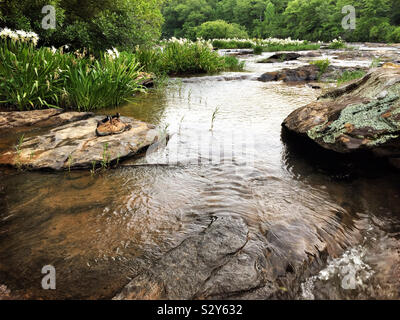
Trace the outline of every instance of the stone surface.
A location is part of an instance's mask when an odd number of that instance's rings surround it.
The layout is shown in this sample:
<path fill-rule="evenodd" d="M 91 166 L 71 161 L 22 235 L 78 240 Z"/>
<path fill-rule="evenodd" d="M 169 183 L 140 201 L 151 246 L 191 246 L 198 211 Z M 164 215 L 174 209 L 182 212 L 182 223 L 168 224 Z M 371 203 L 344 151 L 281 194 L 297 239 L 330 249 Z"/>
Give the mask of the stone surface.
<path fill-rule="evenodd" d="M 243 219 L 230 217 L 221 217 L 211 222 L 205 230 L 184 240 L 181 244 L 168 252 L 151 267 L 136 276 L 114 299 L 194 299 L 208 298 L 222 295 L 226 297 L 232 294 L 249 290 L 256 287 L 260 284 L 261 276 L 254 257 L 243 252 L 249 240 L 249 231 Z M 241 277 L 237 276 L 239 269 Z"/>
<path fill-rule="evenodd" d="M 146 147 L 157 141 L 158 137 L 158 132 L 153 125 L 125 117 L 121 117 L 122 121 L 132 126 L 131 129 L 119 134 L 102 137 L 97 137 L 95 132 L 98 121 L 104 118 L 104 116 L 92 116 L 89 114 L 73 113 L 65 113 L 59 114 L 56 116 L 64 122 L 67 118 L 69 123 L 64 125 L 55 127 L 48 132 L 42 135 L 30 137 L 24 140 L 20 146 L 15 147 L 11 150 L 7 151 L 0 155 L 0 164 L 31 169 L 44 169 L 59 170 L 83 168 L 91 168 L 94 164 L 99 165 L 104 162 L 109 163 L 133 156 L 141 150 Z M 88 119 L 73 121 L 83 117 Z"/>
<path fill-rule="evenodd" d="M 263 73 L 257 80 L 265 82 L 273 81 L 296 82 L 320 81 L 323 82 L 335 80 L 341 76 L 345 71 L 351 72 L 355 71 L 364 70 L 361 68 L 349 68 L 345 67 L 329 66 L 325 72 L 321 76 L 318 66 L 314 65 L 306 65 L 293 69 L 285 68 L 278 71 Z"/>
<path fill-rule="evenodd" d="M 371 71 L 363 78 L 329 92 L 320 97 L 317 101 L 296 110 L 289 115 L 283 122 L 283 126 L 292 131 L 313 140 L 324 148 L 342 153 L 346 153 L 361 150 L 369 150 L 377 155 L 398 158 L 400 154 L 400 72 L 399 68 L 379 68 Z"/>
<path fill-rule="evenodd" d="M 252 49 L 222 49 L 218 50 L 221 54 L 226 55 L 233 56 L 244 55 L 253 54 L 254 52 L 254 50 Z"/>
<path fill-rule="evenodd" d="M 277 81 L 291 82 L 308 81 L 314 81 L 318 79 L 319 72 L 319 68 L 314 65 L 307 65 L 295 69 L 291 69 L 287 68 L 277 71 L 264 73 L 257 79 L 262 82 Z"/>
<path fill-rule="evenodd" d="M 37 126 L 58 125 L 87 118 L 93 115 L 92 113 L 80 112 L 63 112 L 63 110 L 57 109 L 46 109 L 44 110 L 23 111 L 19 112 L 0 112 L 0 130 L 4 130 L 12 128 L 21 127 L 25 127 L 35 125 Z"/>
<path fill-rule="evenodd" d="M 272 63 L 279 62 L 290 61 L 298 59 L 301 55 L 297 53 L 293 52 L 290 52 L 286 53 L 277 53 L 268 58 L 257 61 L 257 63 Z"/>

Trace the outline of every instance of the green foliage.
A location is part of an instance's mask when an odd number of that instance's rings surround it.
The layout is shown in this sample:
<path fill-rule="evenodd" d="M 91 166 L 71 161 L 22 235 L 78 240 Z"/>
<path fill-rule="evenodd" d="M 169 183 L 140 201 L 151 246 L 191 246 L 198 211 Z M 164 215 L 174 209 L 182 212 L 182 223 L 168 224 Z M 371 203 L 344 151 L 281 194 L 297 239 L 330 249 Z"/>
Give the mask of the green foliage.
<path fill-rule="evenodd" d="M 317 50 L 321 47 L 320 46 L 319 44 L 281 44 L 283 45 L 275 44 L 277 45 L 272 44 L 271 45 L 267 45 L 263 47 L 263 51 L 268 52 L 287 51 L 300 51 L 313 50 Z"/>
<path fill-rule="evenodd" d="M 220 49 L 241 49 L 252 48 L 254 45 L 252 41 L 243 39 L 244 40 L 230 39 L 222 39 L 218 40 L 213 40 L 211 45 L 215 48 Z"/>
<path fill-rule="evenodd" d="M 329 49 L 342 49 L 347 47 L 345 43 L 344 42 L 341 38 L 337 39 L 334 39 L 328 46 Z"/>
<path fill-rule="evenodd" d="M 229 59 L 222 57 L 216 52 L 212 50 L 212 48 L 208 42 L 200 40 L 193 42 L 183 39 L 173 39 L 163 43 L 163 48 L 149 48 L 143 47 L 137 49 L 135 56 L 143 67 L 145 71 L 157 74 L 167 74 L 172 75 L 183 74 L 214 73 L 226 70 L 239 70 L 243 69 L 243 64 L 236 59 Z"/>
<path fill-rule="evenodd" d="M 56 107 L 59 102 L 59 91 L 62 86 L 63 82 L 61 75 L 62 71 L 68 63 L 69 57 L 60 55 L 55 55 L 47 48 L 41 48 L 37 51 L 33 45 L 12 43 L 11 40 L 2 40 L 0 43 L 0 103 L 4 105 L 11 105 L 16 107 L 20 110 L 41 108 L 46 107 Z"/>
<path fill-rule="evenodd" d="M 202 38 L 207 40 L 212 39 L 240 38 L 248 38 L 248 35 L 246 31 L 243 27 L 239 25 L 234 23 L 230 24 L 222 20 L 217 20 L 215 21 L 209 21 L 202 24 L 197 28 L 197 32 L 196 34 L 198 38 Z"/>
<path fill-rule="evenodd" d="M 264 50 L 263 51 L 263 46 L 259 45 L 255 45 L 253 48 L 254 50 L 254 54 L 259 55 L 261 55 Z"/>
<path fill-rule="evenodd" d="M 61 51 L 54 50 L 44 47 L 36 49 L 33 44 L 3 39 L 0 43 L 0 104 L 21 110 L 37 109 L 52 107 L 56 108 L 62 107 L 88 111 L 99 108 L 110 107 L 119 105 L 141 89 L 139 77 L 139 64 L 132 54 L 113 52 L 97 60 L 92 57 L 87 57 L 83 54 L 65 54 Z"/>
<path fill-rule="evenodd" d="M 330 41 L 336 38 L 341 37 L 347 41 L 399 41 L 399 31 L 394 29 L 400 24 L 400 2 L 396 0 L 261 0 L 171 0 L 166 2 L 162 10 L 166 22 L 163 28 L 163 35 L 167 37 L 176 36 L 193 38 L 197 27 L 208 21 L 223 20 L 230 24 L 235 23 L 244 27 L 250 37 L 265 38 L 271 37 L 284 38 L 289 37 L 314 41 Z M 353 5 L 356 9 L 356 30 L 344 30 L 341 24 L 343 17 L 342 8 L 347 5 Z"/>
<path fill-rule="evenodd" d="M 327 70 L 330 64 L 330 63 L 329 59 L 321 59 L 323 60 L 319 60 L 311 61 L 310 64 L 312 65 L 316 65 L 318 67 L 319 71 L 318 79 L 319 78 L 327 71 Z"/>
<path fill-rule="evenodd" d="M 82 59 L 76 60 L 74 64 L 67 65 L 65 76 L 64 92 L 62 104 L 80 111 L 82 110 L 86 111 L 101 108 L 117 106 L 128 100 L 136 92 L 140 90 L 139 69 L 139 64 L 132 54 L 125 53 L 121 53 L 119 57 L 113 58 L 107 55 L 103 58 L 91 62 L 90 59 Z"/>
<path fill-rule="evenodd" d="M 364 75 L 365 77 L 366 72 L 361 70 L 352 71 L 348 71 L 346 70 L 337 80 L 337 84 L 338 86 L 344 83 L 358 79 L 363 77 Z"/>
<path fill-rule="evenodd" d="M 243 61 L 239 61 L 239 59 L 233 56 L 226 56 L 227 57 L 224 57 L 225 62 L 224 60 L 225 67 L 223 68 L 227 71 L 242 71 L 244 68 L 245 62 Z"/>
<path fill-rule="evenodd" d="M 3 18 L 0 22 L 0 27 L 5 26 L 16 29 L 33 30 L 40 35 L 42 45 L 59 47 L 68 43 L 74 50 L 85 47 L 95 50 L 105 50 L 111 47 L 115 47 L 128 50 L 139 44 L 148 43 L 159 39 L 163 20 L 160 9 L 163 0 L 99 0 L 95 1 L 89 0 L 22 0 L 14 1 L 6 0 L 0 4 L 0 14 Z M 45 30 L 41 28 L 41 21 L 44 16 L 41 12 L 42 7 L 46 5 L 53 5 L 56 9 L 56 18 L 57 26 L 56 30 Z"/>

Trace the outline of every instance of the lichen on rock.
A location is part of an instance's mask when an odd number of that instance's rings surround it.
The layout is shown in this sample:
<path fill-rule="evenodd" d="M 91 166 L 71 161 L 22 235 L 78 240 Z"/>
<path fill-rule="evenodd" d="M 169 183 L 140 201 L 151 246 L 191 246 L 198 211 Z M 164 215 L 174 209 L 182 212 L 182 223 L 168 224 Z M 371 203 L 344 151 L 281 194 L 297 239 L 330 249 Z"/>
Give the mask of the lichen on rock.
<path fill-rule="evenodd" d="M 400 126 L 400 122 L 385 116 L 392 107 L 394 102 L 398 100 L 399 96 L 393 95 L 381 100 L 375 100 L 366 104 L 357 104 L 348 106 L 342 110 L 338 119 L 328 124 L 328 121 L 311 129 L 307 132 L 308 136 L 314 140 L 317 139 L 322 138 L 325 143 L 335 143 L 340 136 L 344 134 L 349 134 L 356 129 L 362 129 L 370 132 L 374 139 L 366 142 L 375 145 L 378 143 L 383 143 L 390 139 L 399 137 L 399 134 L 380 136 L 379 132 L 383 131 L 388 132 L 399 132 Z M 365 137 L 361 135 L 354 136 L 362 140 Z M 392 113 L 393 115 L 399 113 L 400 111 L 396 109 Z"/>
<path fill-rule="evenodd" d="M 283 121 L 283 126 L 289 130 L 313 140 L 322 147 L 341 153 L 348 153 L 360 150 L 367 150 L 379 156 L 394 158 L 400 158 L 400 68 L 379 68 L 372 70 L 362 78 L 324 94 L 316 101 L 294 111 Z"/>

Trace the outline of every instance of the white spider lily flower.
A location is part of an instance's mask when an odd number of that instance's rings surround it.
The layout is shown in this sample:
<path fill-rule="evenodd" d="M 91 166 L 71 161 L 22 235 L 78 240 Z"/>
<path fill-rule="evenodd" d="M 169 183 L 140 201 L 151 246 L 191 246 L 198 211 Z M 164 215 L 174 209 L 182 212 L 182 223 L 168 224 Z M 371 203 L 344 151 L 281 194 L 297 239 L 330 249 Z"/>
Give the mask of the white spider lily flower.
<path fill-rule="evenodd" d="M 119 58 L 120 54 L 118 50 L 114 47 L 113 50 L 114 53 L 116 58 Z"/>

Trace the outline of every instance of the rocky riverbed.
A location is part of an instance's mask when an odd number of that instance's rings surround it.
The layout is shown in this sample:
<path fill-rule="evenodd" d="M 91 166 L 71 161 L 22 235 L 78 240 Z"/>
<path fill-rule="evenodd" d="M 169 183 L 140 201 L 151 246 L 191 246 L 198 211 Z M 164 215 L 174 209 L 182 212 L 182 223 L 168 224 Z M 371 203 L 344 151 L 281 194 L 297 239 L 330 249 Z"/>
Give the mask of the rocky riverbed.
<path fill-rule="evenodd" d="M 279 81 L 253 81 L 267 73 L 308 67 L 310 60 L 329 58 L 333 68 L 368 68 L 376 57 L 396 63 L 399 49 L 359 44 L 360 50 L 321 50 L 302 53 L 296 60 L 256 63 L 275 54 L 241 56 L 246 62 L 246 72 L 174 79 L 164 91 L 153 91 L 116 110 L 102 110 L 100 115 L 85 114 L 80 116 L 54 111 L 22 121 L 7 113 L 7 129 L 1 132 L 0 154 L 19 155 L 14 146 L 19 146 L 21 161 L 37 142 L 45 155 L 60 151 L 70 134 L 82 134 L 54 167 L 67 170 L 69 158 L 90 160 L 79 153 L 86 141 L 98 141 L 91 155 L 102 158 L 105 140 L 94 135 L 97 120 L 120 111 L 123 121 L 130 121 L 142 130 L 142 137 L 155 130 L 148 122 L 166 129 L 172 135 L 166 146 L 142 157 L 125 159 L 120 167 L 91 174 L 89 170 L 39 171 L 0 169 L 0 296 L 41 299 L 71 298 L 78 299 L 238 299 L 342 299 L 399 298 L 399 272 L 400 197 L 399 172 L 374 155 L 343 153 L 336 146 L 353 150 L 337 137 L 330 146 L 323 138 L 332 133 L 328 127 L 314 129 L 320 137 L 314 140 L 307 133 L 320 124 L 327 126 L 340 119 L 339 112 L 352 106 L 345 103 L 341 109 L 327 108 L 345 97 L 357 99 L 358 106 L 377 102 L 390 109 L 397 106 L 397 100 L 386 100 L 395 92 L 397 71 L 379 69 L 360 82 L 331 91 L 337 83 L 298 81 L 294 83 Z M 42 290 L 40 269 L 49 263 L 57 269 L 57 290 Z M 136 138 L 132 131 L 129 137 L 110 136 L 116 149 Z M 354 131 L 342 121 L 337 132 L 349 136 L 361 127 L 354 125 Z M 378 87 L 387 90 L 387 95 L 379 96 Z M 46 161 L 37 154 L 31 161 Z M 211 128 L 212 116 L 218 106 L 218 112 Z M 385 124 L 395 121 L 392 113 Z M 56 148 L 45 149 L 49 142 Z M 283 121 L 289 130 L 281 130 Z M 25 137 L 20 145 L 18 141 L 23 133 Z M 62 116 L 63 122 L 54 122 Z M 368 90 L 367 85 L 377 89 Z"/>

